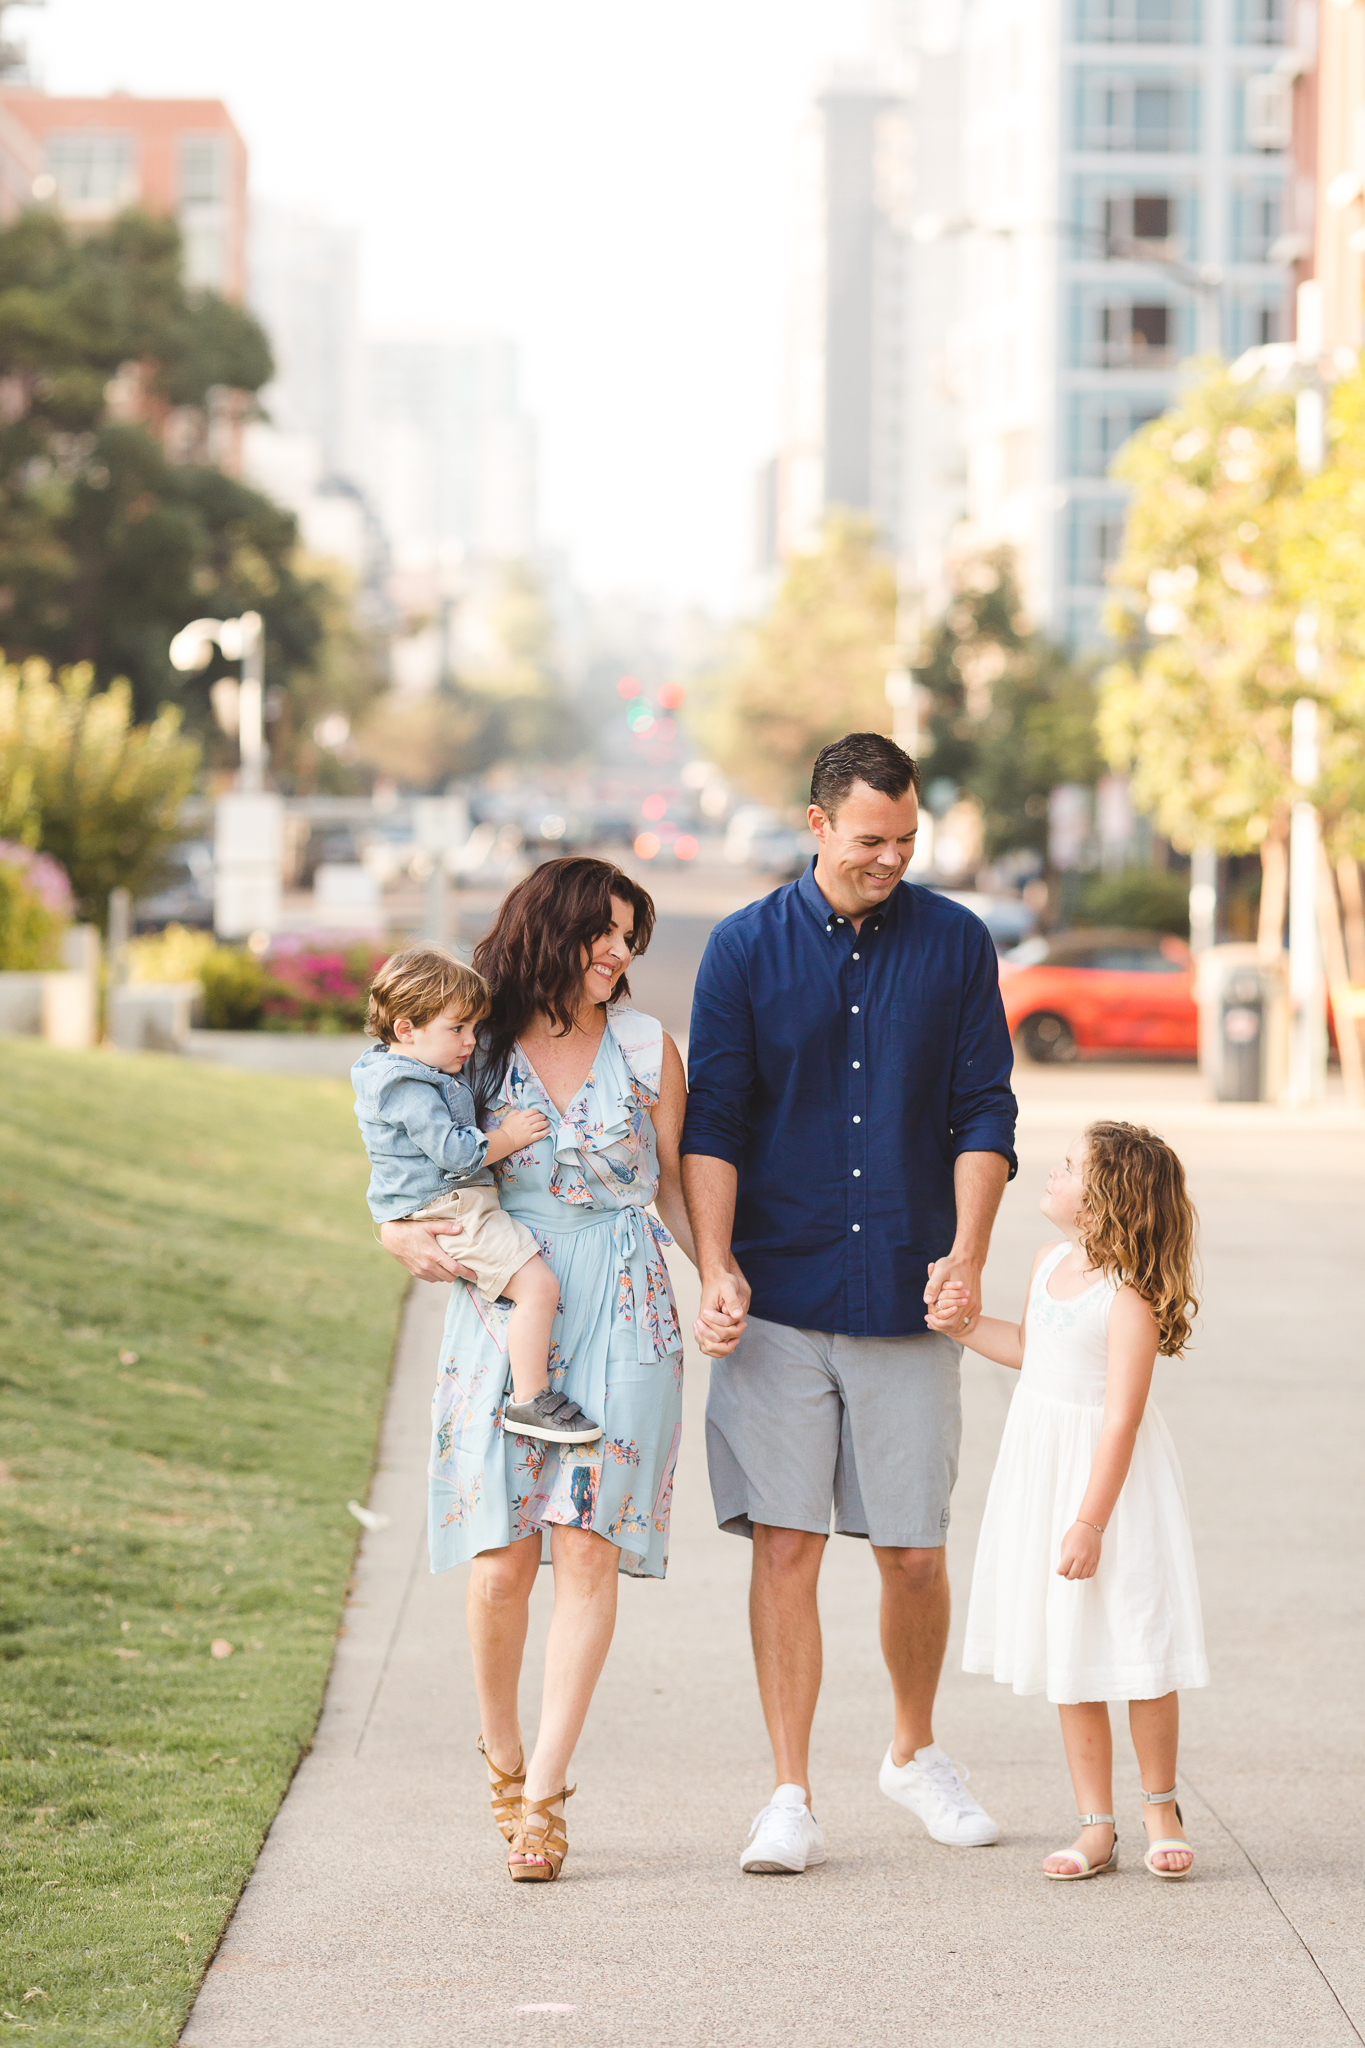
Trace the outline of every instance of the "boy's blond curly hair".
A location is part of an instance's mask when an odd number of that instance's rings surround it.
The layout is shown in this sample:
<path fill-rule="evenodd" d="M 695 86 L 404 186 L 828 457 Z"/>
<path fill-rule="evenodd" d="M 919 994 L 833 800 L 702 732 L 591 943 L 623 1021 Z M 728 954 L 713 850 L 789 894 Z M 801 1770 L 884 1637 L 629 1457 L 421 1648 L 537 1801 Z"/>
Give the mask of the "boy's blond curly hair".
<path fill-rule="evenodd" d="M 365 1030 L 388 1045 L 396 1044 L 395 1020 L 405 1018 L 418 1029 L 439 1015 L 453 1001 L 458 1002 L 461 1021 L 480 1023 L 490 1012 L 490 991 L 484 978 L 443 947 L 426 944 L 404 948 L 385 961 L 375 976 L 370 989 Z"/>

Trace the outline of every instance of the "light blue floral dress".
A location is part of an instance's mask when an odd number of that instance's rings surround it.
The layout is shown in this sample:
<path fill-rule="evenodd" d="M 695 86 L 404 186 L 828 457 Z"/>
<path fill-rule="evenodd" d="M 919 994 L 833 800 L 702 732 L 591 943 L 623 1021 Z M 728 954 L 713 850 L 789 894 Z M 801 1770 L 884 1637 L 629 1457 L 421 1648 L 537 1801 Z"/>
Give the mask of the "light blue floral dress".
<path fill-rule="evenodd" d="M 503 1207 L 531 1231 L 560 1283 L 561 1297 L 552 1330 L 549 1380 L 604 1426 L 604 1437 L 591 1445 L 557 1446 L 503 1433 L 502 1411 L 511 1387 L 506 1346 L 511 1307 L 490 1302 L 473 1286 L 456 1282 L 446 1320 L 433 1411 L 429 1504 L 430 1566 L 435 1573 L 558 1523 L 592 1530 L 619 1546 L 622 1572 L 660 1578 L 666 1570 L 672 1485 L 681 1429 L 682 1339 L 663 1251 L 672 1238 L 647 1209 L 658 1189 L 658 1163 L 650 1108 L 659 1100 L 663 1033 L 658 1021 L 627 1008 L 612 1007 L 592 1070 L 561 1118 L 519 1046 L 514 1051 L 491 1124 L 513 1107 L 539 1109 L 551 1123 L 550 1135 L 495 1166 Z"/>

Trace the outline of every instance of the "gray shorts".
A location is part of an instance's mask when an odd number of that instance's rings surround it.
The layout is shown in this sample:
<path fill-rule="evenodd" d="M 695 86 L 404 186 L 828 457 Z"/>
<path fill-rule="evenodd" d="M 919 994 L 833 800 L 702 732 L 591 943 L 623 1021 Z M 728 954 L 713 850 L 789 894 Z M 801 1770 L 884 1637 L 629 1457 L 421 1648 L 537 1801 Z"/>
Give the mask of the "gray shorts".
<path fill-rule="evenodd" d="M 893 1338 L 828 1335 L 751 1318 L 733 1354 L 712 1362 L 706 1422 L 709 1474 L 718 1523 L 728 1532 L 752 1537 L 754 1523 L 828 1534 L 833 1506 L 835 1531 L 891 1548 L 935 1548 L 945 1543 L 961 1438 L 960 1344 L 935 1331 Z"/>

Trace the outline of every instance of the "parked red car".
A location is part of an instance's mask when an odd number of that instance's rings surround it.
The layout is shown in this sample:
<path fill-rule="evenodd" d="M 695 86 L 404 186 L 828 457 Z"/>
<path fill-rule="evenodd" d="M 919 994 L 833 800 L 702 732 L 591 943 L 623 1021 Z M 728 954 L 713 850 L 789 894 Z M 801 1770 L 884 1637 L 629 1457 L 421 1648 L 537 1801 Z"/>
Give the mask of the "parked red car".
<path fill-rule="evenodd" d="M 1194 991 L 1194 964 L 1189 948 L 1179 939 L 1146 931 L 1117 929 L 1075 929 L 1048 937 L 1028 938 L 1000 961 L 1001 990 L 1011 1034 L 1028 1057 L 1043 1062 L 1062 1062 L 1101 1052 L 1142 1051 L 1195 1058 L 1198 1048 L 1198 1025 Z"/>

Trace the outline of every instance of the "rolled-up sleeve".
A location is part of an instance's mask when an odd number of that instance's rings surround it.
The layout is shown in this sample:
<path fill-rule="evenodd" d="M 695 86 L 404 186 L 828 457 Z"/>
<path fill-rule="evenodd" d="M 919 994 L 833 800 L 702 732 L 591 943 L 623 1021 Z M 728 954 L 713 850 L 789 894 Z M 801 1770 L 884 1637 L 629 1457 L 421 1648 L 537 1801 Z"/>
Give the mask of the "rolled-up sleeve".
<path fill-rule="evenodd" d="M 454 1122 L 438 1092 L 430 1084 L 399 1072 L 382 1083 L 379 1095 L 379 1112 L 384 1122 L 400 1129 L 445 1173 L 461 1180 L 478 1172 L 485 1163 L 490 1138 L 474 1125 Z"/>
<path fill-rule="evenodd" d="M 1018 1172 L 1014 1144 L 1017 1104 L 1010 1085 L 1014 1056 L 999 987 L 996 954 L 988 933 L 983 927 L 968 936 L 964 984 L 950 1091 L 949 1116 L 953 1154 L 982 1151 L 996 1152 L 1008 1161 L 1010 1179 Z"/>
<path fill-rule="evenodd" d="M 721 933 L 712 933 L 695 982 L 688 1050 L 688 1100 L 680 1152 L 715 1157 L 738 1166 L 749 1141 L 752 1100 L 756 1076 L 756 1049 L 754 1020 L 745 965 Z"/>

